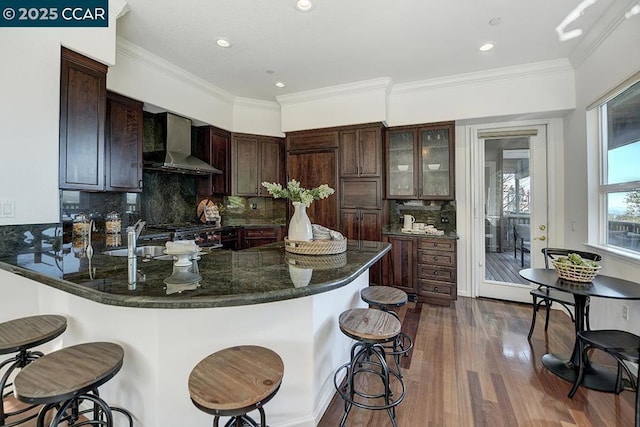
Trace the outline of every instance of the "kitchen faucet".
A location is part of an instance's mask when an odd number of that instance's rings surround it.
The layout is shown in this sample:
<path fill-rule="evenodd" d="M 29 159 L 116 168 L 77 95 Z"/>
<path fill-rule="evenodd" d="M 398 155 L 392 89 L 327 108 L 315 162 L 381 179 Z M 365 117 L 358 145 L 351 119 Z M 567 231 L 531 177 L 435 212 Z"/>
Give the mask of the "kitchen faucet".
<path fill-rule="evenodd" d="M 146 222 L 140 219 L 132 226 L 127 227 L 127 247 L 128 269 L 128 283 L 134 287 L 137 282 L 138 271 L 137 270 L 137 258 L 136 251 L 137 241 L 146 223 Z"/>

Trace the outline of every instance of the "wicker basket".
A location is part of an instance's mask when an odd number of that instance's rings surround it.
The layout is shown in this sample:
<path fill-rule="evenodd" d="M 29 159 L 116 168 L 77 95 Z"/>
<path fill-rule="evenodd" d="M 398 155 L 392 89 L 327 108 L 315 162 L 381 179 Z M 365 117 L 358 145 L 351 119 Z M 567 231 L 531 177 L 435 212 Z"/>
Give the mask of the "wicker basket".
<path fill-rule="evenodd" d="M 601 267 L 596 265 L 596 267 L 575 265 L 568 263 L 562 263 L 552 259 L 552 263 L 561 278 L 572 281 L 581 282 L 591 282 L 596 275 Z"/>
<path fill-rule="evenodd" d="M 286 237 L 284 238 L 285 246 L 285 251 L 293 253 L 307 255 L 328 255 L 341 253 L 347 251 L 347 239 L 339 240 L 316 240 L 307 242 L 303 241 L 290 240 Z"/>

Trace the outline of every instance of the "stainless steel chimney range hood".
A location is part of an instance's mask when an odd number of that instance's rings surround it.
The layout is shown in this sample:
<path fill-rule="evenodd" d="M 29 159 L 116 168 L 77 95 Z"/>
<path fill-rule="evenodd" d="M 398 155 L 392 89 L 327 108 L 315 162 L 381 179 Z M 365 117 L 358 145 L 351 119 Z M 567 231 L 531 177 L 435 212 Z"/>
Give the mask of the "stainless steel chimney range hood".
<path fill-rule="evenodd" d="M 143 163 L 144 169 L 195 175 L 221 174 L 223 172 L 192 155 L 191 142 L 191 120 L 171 113 L 149 114 L 145 112 L 145 151 L 149 145 L 151 150 L 143 152 Z"/>

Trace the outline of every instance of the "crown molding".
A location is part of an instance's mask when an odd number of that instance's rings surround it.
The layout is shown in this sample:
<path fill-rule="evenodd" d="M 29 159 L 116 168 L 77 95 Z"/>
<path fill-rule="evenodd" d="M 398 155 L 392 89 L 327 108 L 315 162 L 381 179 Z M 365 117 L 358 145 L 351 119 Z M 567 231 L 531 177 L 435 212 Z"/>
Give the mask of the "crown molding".
<path fill-rule="evenodd" d="M 116 20 L 127 14 L 130 10 L 128 3 L 124 0 L 109 0 L 109 12 L 110 18 L 114 18 Z"/>
<path fill-rule="evenodd" d="M 234 102 L 234 106 L 244 107 L 257 108 L 268 110 L 280 111 L 280 105 L 276 102 L 243 97 L 235 97 Z"/>
<path fill-rule="evenodd" d="M 393 95 L 417 92 L 429 91 L 456 86 L 466 86 L 472 84 L 481 84 L 498 80 L 513 79 L 518 79 L 541 75 L 561 73 L 574 71 L 568 59 L 563 58 L 561 59 L 553 60 L 514 66 L 476 72 L 455 75 L 432 79 L 399 84 L 395 85 L 392 90 Z"/>
<path fill-rule="evenodd" d="M 614 32 L 617 27 L 625 21 L 625 13 L 639 1 L 637 0 L 617 0 L 610 6 L 592 28 L 580 41 L 574 50 L 570 53 L 569 58 L 573 66 L 577 68 Z"/>
<path fill-rule="evenodd" d="M 388 93 L 391 83 L 391 79 L 386 77 L 379 78 L 323 88 L 284 95 L 277 96 L 276 99 L 280 105 L 287 104 L 293 104 L 303 102 L 315 101 L 336 96 L 353 94 L 363 92 L 367 92 L 379 90 L 384 90 Z"/>
<path fill-rule="evenodd" d="M 116 51 L 121 54 L 130 58 L 133 60 L 150 67 L 174 79 L 180 80 L 221 100 L 230 104 L 234 103 L 235 97 L 234 95 L 202 79 L 169 62 L 118 36 L 116 44 Z"/>

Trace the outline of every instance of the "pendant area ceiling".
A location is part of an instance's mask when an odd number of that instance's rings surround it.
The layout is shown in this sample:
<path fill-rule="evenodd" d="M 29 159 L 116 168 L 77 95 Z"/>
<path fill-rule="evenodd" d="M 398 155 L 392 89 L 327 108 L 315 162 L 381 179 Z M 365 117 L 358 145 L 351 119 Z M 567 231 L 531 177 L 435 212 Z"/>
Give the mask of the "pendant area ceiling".
<path fill-rule="evenodd" d="M 276 96 L 384 77 L 391 78 L 393 83 L 403 83 L 569 57 L 581 38 L 560 42 L 556 28 L 582 0 L 316 0 L 312 11 L 303 13 L 294 8 L 295 0 L 190 0 L 179 2 L 172 0 L 126 0 L 131 10 L 117 21 L 117 35 L 138 46 L 237 96 L 274 101 Z M 616 0 L 598 0 L 565 30 L 581 28 L 585 35 Z M 232 43 L 231 48 L 219 48 L 214 41 L 222 36 Z M 477 49 L 488 41 L 496 46 L 486 53 Z M 285 88 L 276 88 L 275 82 L 285 82 Z M 489 23 L 494 18 L 500 18 L 497 26 Z"/>

